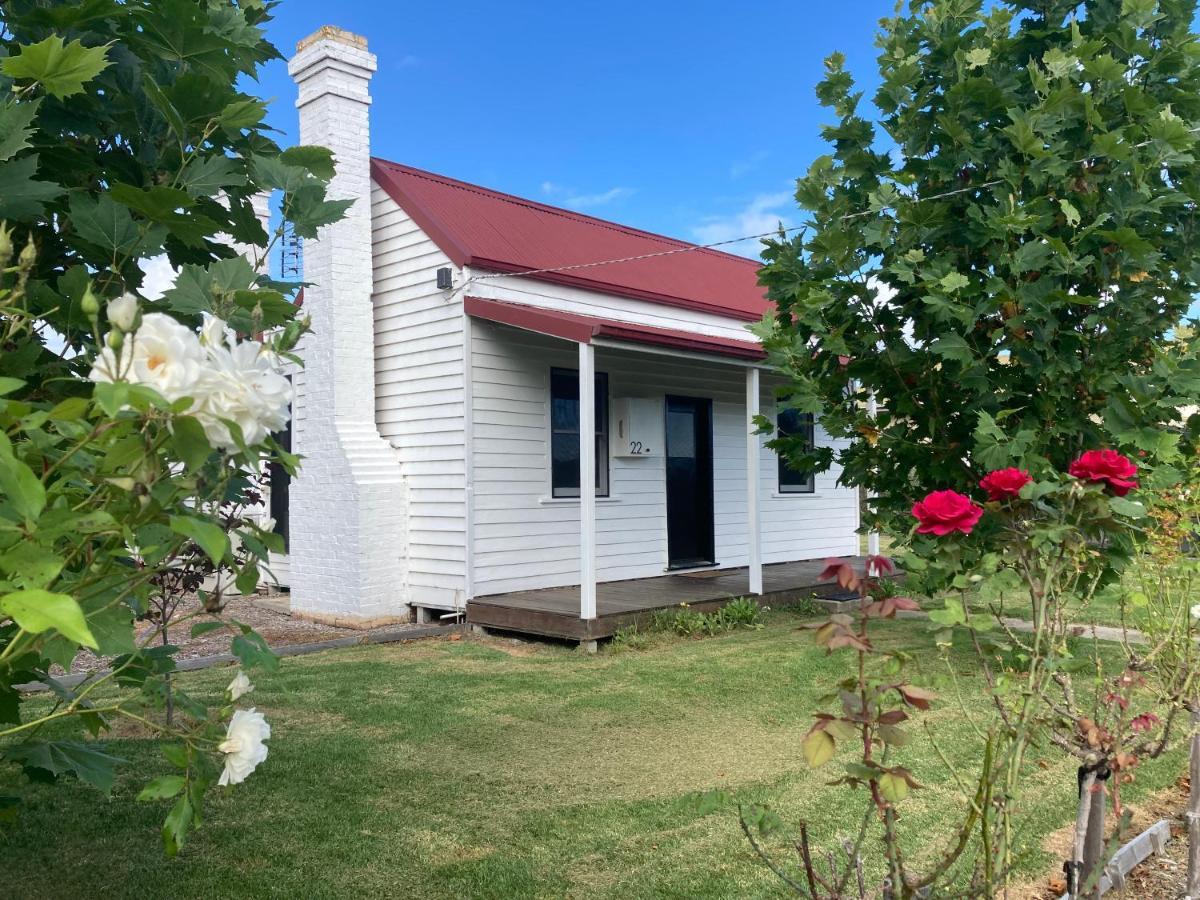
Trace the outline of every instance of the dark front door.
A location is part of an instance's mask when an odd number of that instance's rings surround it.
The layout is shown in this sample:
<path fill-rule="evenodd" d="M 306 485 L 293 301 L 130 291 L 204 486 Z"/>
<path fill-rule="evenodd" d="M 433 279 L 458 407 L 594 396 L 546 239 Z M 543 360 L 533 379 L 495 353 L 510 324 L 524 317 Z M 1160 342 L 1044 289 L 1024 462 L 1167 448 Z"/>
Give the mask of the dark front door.
<path fill-rule="evenodd" d="M 668 396 L 666 400 L 666 494 L 669 568 L 684 568 L 714 564 L 713 474 L 712 459 L 712 403 L 710 399 Z"/>

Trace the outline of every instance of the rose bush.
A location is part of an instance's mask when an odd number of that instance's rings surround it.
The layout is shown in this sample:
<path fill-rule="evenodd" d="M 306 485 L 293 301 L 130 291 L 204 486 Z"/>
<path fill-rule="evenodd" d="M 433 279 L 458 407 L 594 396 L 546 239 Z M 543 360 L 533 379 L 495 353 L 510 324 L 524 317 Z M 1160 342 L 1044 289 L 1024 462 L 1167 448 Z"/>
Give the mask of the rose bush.
<path fill-rule="evenodd" d="M 277 146 L 265 121 L 266 103 L 241 91 L 278 52 L 262 35 L 273 3 L 90 0 L 87 4 L 8 3 L 0 35 L 0 762 L 42 782 L 72 776 L 109 791 L 121 761 L 106 751 L 103 737 L 119 723 L 130 723 L 159 744 L 165 772 L 148 780 L 139 799 L 172 804 L 162 829 L 166 850 L 174 854 L 199 820 L 206 791 L 216 783 L 239 784 L 265 759 L 269 728 L 261 712 L 234 708 L 251 685 L 243 672 L 223 697 L 200 697 L 180 688 L 168 632 L 226 630 L 242 667 L 270 670 L 278 664 L 260 635 L 239 621 L 227 587 L 253 592 L 283 541 L 251 501 L 267 465 L 293 472 L 297 461 L 271 435 L 287 423 L 291 387 L 281 368 L 299 363 L 293 350 L 308 326 L 290 299 L 299 286 L 270 278 L 268 260 L 285 222 L 303 239 L 341 216 L 349 203 L 325 197 L 334 162 L 325 148 Z M 77 684 L 60 680 L 83 648 L 103 658 L 103 667 Z M 196 612 L 176 616 L 179 590 L 196 588 L 205 572 L 217 576 Z M 282 222 L 270 232 L 257 213 L 264 194 L 276 196 Z M 145 285 L 149 268 L 172 272 L 173 284 L 161 294 Z M 21 797 L 1 796 L 0 821 L 20 814 Z M 51 689 L 40 696 L 16 688 L 38 681 Z"/>

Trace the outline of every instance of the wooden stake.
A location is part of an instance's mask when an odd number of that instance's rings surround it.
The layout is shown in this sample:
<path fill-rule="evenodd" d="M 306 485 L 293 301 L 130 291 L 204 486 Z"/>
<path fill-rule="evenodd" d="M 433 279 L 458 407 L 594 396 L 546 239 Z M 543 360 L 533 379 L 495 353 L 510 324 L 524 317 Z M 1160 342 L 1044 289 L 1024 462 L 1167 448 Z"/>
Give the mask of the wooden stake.
<path fill-rule="evenodd" d="M 1185 816 L 1188 834 L 1188 863 L 1187 896 L 1188 900 L 1200 900 L 1200 708 L 1194 708 L 1191 715 L 1192 729 L 1190 752 L 1189 774 L 1190 786 L 1188 808 Z"/>
<path fill-rule="evenodd" d="M 1079 802 L 1070 869 L 1068 873 L 1068 889 L 1071 900 L 1082 900 L 1081 888 L 1085 882 L 1084 869 L 1084 862 L 1091 815 L 1091 808 L 1093 797 L 1093 791 L 1096 781 L 1096 771 L 1089 769 L 1085 771 L 1081 769 L 1079 783 Z"/>

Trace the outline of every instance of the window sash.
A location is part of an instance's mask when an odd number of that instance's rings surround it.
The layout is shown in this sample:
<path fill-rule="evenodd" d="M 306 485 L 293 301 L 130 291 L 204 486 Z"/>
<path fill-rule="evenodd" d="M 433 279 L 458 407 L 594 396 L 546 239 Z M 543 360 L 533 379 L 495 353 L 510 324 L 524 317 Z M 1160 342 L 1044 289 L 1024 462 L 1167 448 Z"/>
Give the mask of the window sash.
<path fill-rule="evenodd" d="M 777 432 L 779 437 L 802 436 L 806 449 L 811 450 L 815 444 L 815 423 L 812 413 L 800 413 L 794 410 L 781 410 L 777 417 Z M 792 493 L 815 493 L 815 473 L 794 469 L 783 453 L 778 453 L 778 489 L 781 494 Z"/>
<path fill-rule="evenodd" d="M 579 452 L 578 371 L 573 369 L 551 368 L 551 493 L 553 498 L 578 498 L 580 494 Z M 609 453 L 608 392 L 607 373 L 597 372 L 595 378 L 596 411 L 595 419 L 596 496 L 609 497 Z"/>

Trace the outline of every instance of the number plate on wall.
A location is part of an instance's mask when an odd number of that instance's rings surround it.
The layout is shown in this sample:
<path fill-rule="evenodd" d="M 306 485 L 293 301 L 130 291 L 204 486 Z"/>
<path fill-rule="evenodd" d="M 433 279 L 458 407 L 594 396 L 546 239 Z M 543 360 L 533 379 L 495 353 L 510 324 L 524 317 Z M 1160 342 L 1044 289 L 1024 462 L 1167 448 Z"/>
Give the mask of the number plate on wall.
<path fill-rule="evenodd" d="M 631 398 L 614 398 L 612 402 L 610 438 L 612 456 L 625 458 L 661 456 L 664 436 L 663 400 L 654 398 Z"/>

